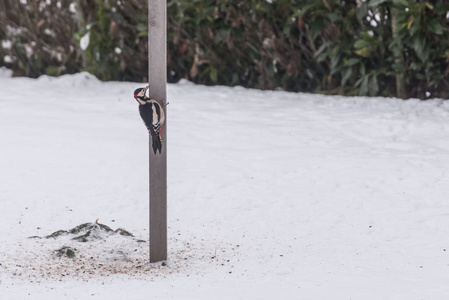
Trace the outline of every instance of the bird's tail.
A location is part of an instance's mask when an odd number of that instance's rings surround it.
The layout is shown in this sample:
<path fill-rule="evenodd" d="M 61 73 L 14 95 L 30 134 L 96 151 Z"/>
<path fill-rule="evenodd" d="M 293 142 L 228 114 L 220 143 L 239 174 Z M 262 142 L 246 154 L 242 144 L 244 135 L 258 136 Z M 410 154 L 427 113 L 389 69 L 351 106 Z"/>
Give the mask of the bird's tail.
<path fill-rule="evenodd" d="M 160 154 L 161 153 L 162 147 L 162 138 L 159 130 L 158 134 L 152 135 L 152 147 L 155 155 L 156 154 L 158 150 Z"/>

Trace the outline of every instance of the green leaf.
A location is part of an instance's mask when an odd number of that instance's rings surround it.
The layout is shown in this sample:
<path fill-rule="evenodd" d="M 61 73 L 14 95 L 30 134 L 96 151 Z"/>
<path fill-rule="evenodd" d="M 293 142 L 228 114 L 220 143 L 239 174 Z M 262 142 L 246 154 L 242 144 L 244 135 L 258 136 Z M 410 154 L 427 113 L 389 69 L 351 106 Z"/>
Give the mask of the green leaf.
<path fill-rule="evenodd" d="M 290 37 L 291 26 L 287 23 L 283 26 L 283 33 L 284 33 L 286 37 Z"/>
<path fill-rule="evenodd" d="M 421 69 L 421 67 L 419 63 L 414 62 L 410 64 L 410 67 L 411 69 L 416 71 L 417 70 Z"/>
<path fill-rule="evenodd" d="M 372 55 L 372 49 L 368 47 L 367 47 L 360 49 L 354 52 L 358 55 L 364 57 L 371 57 Z"/>
<path fill-rule="evenodd" d="M 209 74 L 211 81 L 215 83 L 216 82 L 217 82 L 218 73 L 216 68 L 212 67 L 210 67 L 210 72 Z"/>
<path fill-rule="evenodd" d="M 398 8 L 405 10 L 407 8 L 409 8 L 409 4 L 410 5 L 408 0 L 395 0 L 394 3 L 394 5 Z"/>
<path fill-rule="evenodd" d="M 426 79 L 425 75 L 424 75 L 420 73 L 416 73 L 415 76 L 417 79 L 421 80 L 425 80 Z"/>
<path fill-rule="evenodd" d="M 140 23 L 138 24 L 137 24 L 136 28 L 138 32 L 146 32 L 148 30 L 148 26 L 145 24 Z"/>
<path fill-rule="evenodd" d="M 331 74 L 333 74 L 337 72 L 341 69 L 342 66 L 340 65 L 341 59 L 341 58 L 340 54 L 334 54 L 331 58 L 331 63 L 330 67 L 331 71 Z"/>
<path fill-rule="evenodd" d="M 342 75 L 341 86 L 344 86 L 349 78 L 351 77 L 352 73 L 352 67 L 347 67 L 349 68 L 344 68 L 342 72 Z"/>
<path fill-rule="evenodd" d="M 364 64 L 362 64 L 364 63 L 360 64 L 360 72 L 362 76 L 363 74 L 363 77 L 366 73 L 366 69 Z"/>
<path fill-rule="evenodd" d="M 319 62 L 319 63 L 324 61 L 324 60 L 328 58 L 328 56 L 326 52 L 325 52 L 321 54 L 316 57 L 317 62 Z"/>
<path fill-rule="evenodd" d="M 416 18 L 409 22 L 413 22 L 408 25 L 409 31 L 410 36 L 413 36 L 417 34 L 421 28 L 421 23 L 420 18 Z"/>
<path fill-rule="evenodd" d="M 358 58 L 352 58 L 348 60 L 347 60 L 345 64 L 347 66 L 352 66 L 360 62 L 360 59 Z"/>
<path fill-rule="evenodd" d="M 407 70 L 403 63 L 395 63 L 392 65 L 392 69 L 393 69 L 395 74 L 402 74 L 406 72 Z M 412 68 L 413 70 L 413 67 Z"/>
<path fill-rule="evenodd" d="M 227 29 L 223 28 L 221 29 L 219 29 L 215 36 L 214 41 L 215 44 L 218 44 L 219 43 L 226 38 L 227 34 Z"/>
<path fill-rule="evenodd" d="M 413 41 L 412 45 L 415 51 L 417 56 L 423 61 L 427 60 L 429 53 L 429 49 L 427 46 L 427 41 L 425 36 L 423 35 L 417 35 L 413 40 Z"/>
<path fill-rule="evenodd" d="M 312 3 L 314 2 L 307 4 L 303 6 L 299 14 L 300 15 L 302 16 L 306 15 L 306 14 L 309 10 L 313 10 L 316 5 L 316 3 Z"/>
<path fill-rule="evenodd" d="M 48 68 L 47 66 L 45 73 L 50 76 L 55 76 L 59 75 L 59 68 L 56 66 L 49 66 Z"/>
<path fill-rule="evenodd" d="M 356 13 L 357 17 L 359 20 L 363 20 L 366 16 L 368 13 L 368 9 L 367 4 L 366 2 L 362 2 L 358 8 L 357 7 Z"/>
<path fill-rule="evenodd" d="M 376 39 L 367 32 L 360 32 L 361 37 L 362 35 L 363 40 L 364 40 L 371 43 L 375 43 Z"/>
<path fill-rule="evenodd" d="M 362 77 L 358 79 L 354 85 L 356 87 L 360 86 L 361 83 L 364 79 L 364 77 Z"/>
<path fill-rule="evenodd" d="M 402 55 L 403 49 L 402 40 L 399 38 L 395 38 L 390 44 L 388 47 L 396 57 Z"/>
<path fill-rule="evenodd" d="M 369 81 L 369 94 L 372 96 L 376 96 L 378 94 L 379 88 L 377 78 L 378 77 L 374 75 L 373 77 L 372 75 Z"/>
<path fill-rule="evenodd" d="M 319 56 L 323 51 L 327 49 L 330 44 L 330 42 L 325 42 L 327 43 L 322 44 L 319 48 L 314 55 L 315 55 L 315 57 Z"/>
<path fill-rule="evenodd" d="M 427 7 L 431 10 L 435 9 L 434 8 L 434 6 L 428 2 L 425 3 Z"/>
<path fill-rule="evenodd" d="M 361 40 L 357 40 L 354 44 L 354 48 L 359 49 L 369 47 L 371 47 L 373 43 L 363 39 L 359 39 Z"/>
<path fill-rule="evenodd" d="M 315 22 L 312 23 L 310 31 L 311 33 L 312 38 L 314 41 L 319 34 L 320 34 L 323 27 L 323 21 L 321 18 L 317 18 L 315 21 Z"/>
<path fill-rule="evenodd" d="M 365 76 L 364 76 L 361 82 L 361 85 L 359 91 L 359 95 L 362 96 L 366 96 L 368 93 L 368 88 L 369 76 L 367 75 Z"/>
<path fill-rule="evenodd" d="M 331 21 L 336 22 L 341 21 L 342 19 L 342 18 L 339 14 L 335 13 L 331 13 L 327 16 Z"/>
<path fill-rule="evenodd" d="M 426 23 L 428 29 L 434 33 L 438 35 L 444 34 L 443 33 L 443 29 L 439 20 L 435 18 L 430 18 L 432 19 L 428 19 Z"/>
<path fill-rule="evenodd" d="M 390 2 L 390 0 L 371 0 L 370 2 L 369 0 L 368 7 L 376 7 L 386 2 Z"/>

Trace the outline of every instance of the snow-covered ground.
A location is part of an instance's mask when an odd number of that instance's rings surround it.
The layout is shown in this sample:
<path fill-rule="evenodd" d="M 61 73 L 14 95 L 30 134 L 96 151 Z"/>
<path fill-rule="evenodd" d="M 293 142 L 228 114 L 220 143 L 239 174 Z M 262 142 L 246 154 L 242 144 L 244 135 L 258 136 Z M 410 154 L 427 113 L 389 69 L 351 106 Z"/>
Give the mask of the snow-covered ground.
<path fill-rule="evenodd" d="M 449 299 L 449 102 L 366 98 L 350 98 L 252 90 L 240 88 L 198 86 L 185 82 L 168 86 L 168 156 L 169 260 L 166 266 L 148 263 L 148 243 L 136 239 L 148 240 L 148 136 L 137 111 L 137 103 L 131 95 L 142 83 L 103 83 L 86 73 L 54 78 L 44 76 L 38 79 L 10 78 L 10 72 L 0 68 L 0 299 L 376 299 Z M 121 227 L 133 233 L 135 238 L 116 235 L 87 244 L 68 239 L 29 239 L 30 236 L 45 236 L 62 229 L 66 230 L 96 219 L 114 229 Z M 53 251 L 64 246 L 76 248 L 76 258 L 57 257 Z"/>

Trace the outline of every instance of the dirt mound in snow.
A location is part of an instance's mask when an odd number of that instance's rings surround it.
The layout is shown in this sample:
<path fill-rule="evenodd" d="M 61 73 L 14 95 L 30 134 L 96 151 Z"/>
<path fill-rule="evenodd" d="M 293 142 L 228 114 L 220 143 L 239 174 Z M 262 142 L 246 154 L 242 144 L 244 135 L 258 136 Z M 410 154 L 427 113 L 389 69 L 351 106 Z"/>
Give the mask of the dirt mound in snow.
<path fill-rule="evenodd" d="M 185 263 L 185 257 L 191 249 L 189 245 L 177 245 L 181 250 L 170 254 L 171 261 L 151 264 L 149 260 L 148 241 L 138 239 L 130 232 L 122 228 L 114 230 L 106 225 L 97 223 L 85 223 L 68 230 L 60 230 L 43 237 L 34 236 L 11 247 L 17 251 L 5 253 L 4 260 L 0 262 L 0 270 L 3 274 L 8 273 L 13 277 L 29 282 L 40 282 L 44 280 L 54 280 L 61 281 L 69 279 L 87 280 L 95 278 L 106 278 L 117 273 L 132 278 L 151 279 L 153 277 L 165 276 L 172 273 L 178 273 L 179 268 Z M 180 243 L 177 239 L 170 242 Z"/>
<path fill-rule="evenodd" d="M 112 235 L 118 234 L 124 236 L 130 237 L 134 237 L 134 235 L 128 231 L 122 228 L 119 228 L 114 231 L 106 225 L 97 222 L 93 223 L 85 223 L 77 226 L 69 230 L 59 230 L 49 235 L 45 236 L 46 239 L 53 238 L 57 238 L 71 236 L 71 239 L 81 242 L 87 242 L 97 240 L 103 240 L 108 237 Z M 30 237 L 33 238 L 41 238 L 39 237 Z M 142 240 L 138 241 L 146 242 Z"/>

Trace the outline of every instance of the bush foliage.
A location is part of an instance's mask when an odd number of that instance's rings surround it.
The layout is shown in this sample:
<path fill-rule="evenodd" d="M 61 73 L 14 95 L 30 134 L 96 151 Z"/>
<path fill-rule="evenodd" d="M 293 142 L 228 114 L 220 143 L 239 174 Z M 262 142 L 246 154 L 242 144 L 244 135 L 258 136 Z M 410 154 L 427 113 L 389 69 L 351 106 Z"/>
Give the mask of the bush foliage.
<path fill-rule="evenodd" d="M 175 82 L 182 78 L 203 84 L 238 85 L 263 89 L 282 89 L 290 91 L 316 92 L 329 94 L 412 97 L 423 99 L 432 97 L 449 98 L 449 32 L 448 21 L 449 1 L 387 0 L 351 1 L 323 0 L 316 1 L 294 0 L 191 0 L 167 0 L 168 18 L 168 81 Z M 56 75 L 87 70 L 103 80 L 146 81 L 148 69 L 147 46 L 147 0 L 2 0 L 0 6 L 0 63 L 14 70 L 16 76 L 36 77 L 42 74 Z"/>

